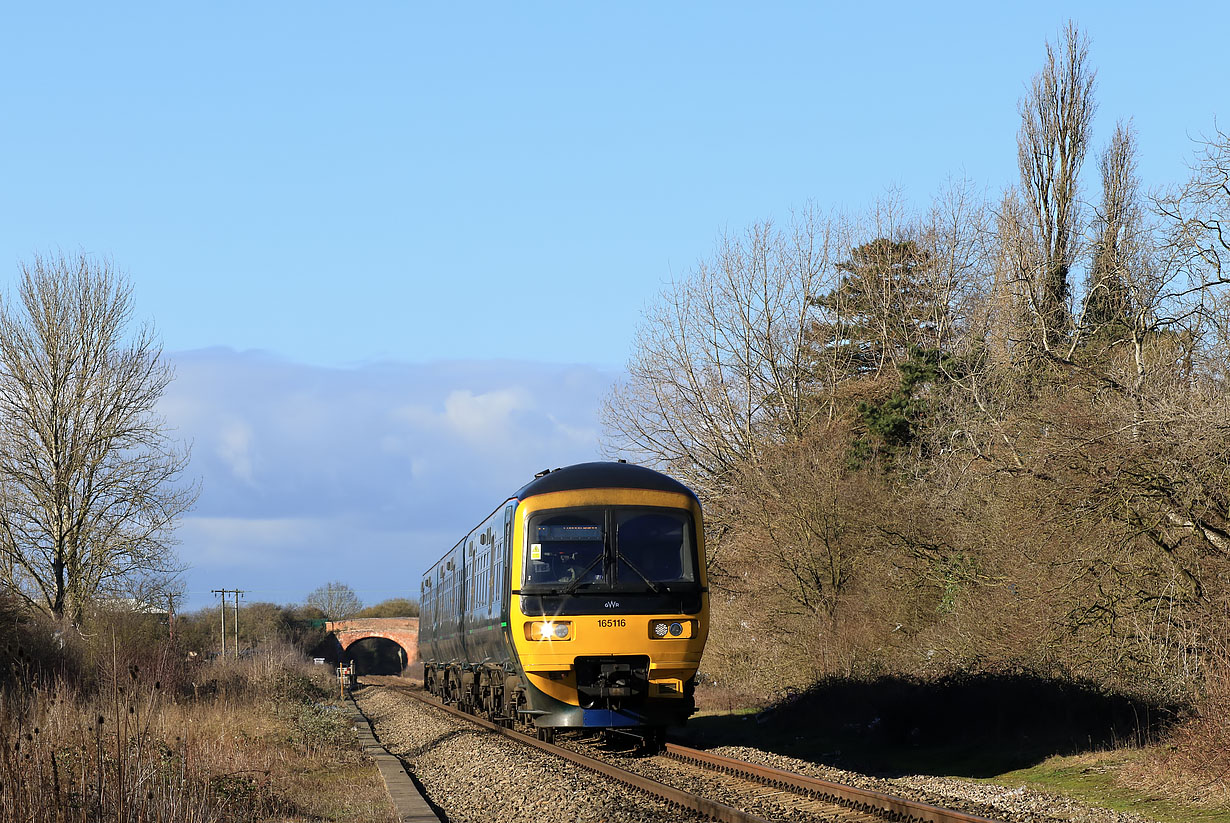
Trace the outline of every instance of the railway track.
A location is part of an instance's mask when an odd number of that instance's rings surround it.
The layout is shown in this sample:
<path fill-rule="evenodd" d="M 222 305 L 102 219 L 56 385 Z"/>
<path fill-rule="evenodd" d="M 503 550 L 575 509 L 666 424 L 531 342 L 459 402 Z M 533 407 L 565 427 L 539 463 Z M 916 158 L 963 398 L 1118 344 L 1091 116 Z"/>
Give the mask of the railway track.
<path fill-rule="evenodd" d="M 882 821 L 914 821 L 918 823 L 997 823 L 989 819 L 881 793 L 835 783 L 738 760 L 674 744 L 667 744 L 664 752 L 654 757 L 634 759 L 625 767 L 579 750 L 581 746 L 548 743 L 442 704 L 418 690 L 374 676 L 365 680 L 405 695 L 434 708 L 508 738 L 559 757 L 660 798 L 666 802 L 723 823 L 767 823 L 775 819 L 830 821 L 845 823 L 878 823 Z M 761 816 L 670 784 L 704 785 L 705 789 L 736 798 L 739 806 L 771 807 L 770 817 Z"/>

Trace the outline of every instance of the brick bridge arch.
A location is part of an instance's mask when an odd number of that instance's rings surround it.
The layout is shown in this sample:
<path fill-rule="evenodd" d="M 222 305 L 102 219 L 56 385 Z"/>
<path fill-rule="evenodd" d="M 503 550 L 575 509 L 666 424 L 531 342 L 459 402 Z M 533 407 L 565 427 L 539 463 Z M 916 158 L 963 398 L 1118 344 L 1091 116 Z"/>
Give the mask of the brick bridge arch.
<path fill-rule="evenodd" d="M 348 620 L 326 622 L 325 629 L 336 636 L 344 655 L 350 645 L 368 638 L 383 638 L 397 643 L 406 653 L 405 665 L 417 662 L 417 647 L 419 627 L 419 618 L 356 618 Z"/>

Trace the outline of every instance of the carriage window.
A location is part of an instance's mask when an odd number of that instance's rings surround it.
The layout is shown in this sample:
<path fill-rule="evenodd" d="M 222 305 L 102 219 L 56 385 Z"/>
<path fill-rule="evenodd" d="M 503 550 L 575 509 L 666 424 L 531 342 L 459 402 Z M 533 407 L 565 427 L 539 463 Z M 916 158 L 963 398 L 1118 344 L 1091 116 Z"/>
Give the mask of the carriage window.
<path fill-rule="evenodd" d="M 490 546 L 487 558 L 487 576 L 488 590 L 487 595 L 488 609 L 490 612 L 494 599 L 495 575 L 495 550 L 494 546 Z"/>

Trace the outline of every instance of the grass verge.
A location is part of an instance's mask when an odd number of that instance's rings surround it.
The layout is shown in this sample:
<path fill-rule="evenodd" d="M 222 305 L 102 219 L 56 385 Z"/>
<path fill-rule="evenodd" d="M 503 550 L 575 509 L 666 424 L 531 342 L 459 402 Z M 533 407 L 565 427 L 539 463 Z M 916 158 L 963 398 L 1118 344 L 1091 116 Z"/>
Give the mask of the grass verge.
<path fill-rule="evenodd" d="M 216 662 L 199 666 L 185 690 L 164 689 L 158 677 L 135 666 L 91 693 L 82 693 L 64 681 L 15 683 L 0 698 L 0 818 L 37 822 L 112 821 L 193 823 L 240 821 L 334 821 L 350 823 L 383 823 L 397 819 L 375 765 L 358 750 L 347 717 L 329 700 L 328 679 L 291 650 L 270 648 L 239 661 Z"/>
<path fill-rule="evenodd" d="M 1125 713 L 1122 698 L 1101 699 L 1097 693 L 1067 684 L 1008 683 L 985 679 L 951 684 L 939 690 L 929 683 L 918 689 L 907 683 L 843 683 L 817 689 L 772 706 L 743 702 L 731 695 L 698 689 L 697 700 L 701 709 L 674 738 L 696 747 L 747 746 L 834 767 L 885 777 L 919 774 L 962 778 L 1061 795 L 1101 808 L 1133 812 L 1163 823 L 1230 823 L 1230 807 L 1206 774 L 1199 774 L 1174 753 L 1185 730 L 1156 726 L 1145 730 L 1169 742 L 1138 745 L 1144 735 L 1119 720 L 1142 715 L 1137 709 Z M 1028 704 L 1032 709 L 1013 720 L 1013 710 Z"/>
<path fill-rule="evenodd" d="M 1052 756 L 1036 765 L 999 774 L 984 781 L 1013 787 L 1020 786 L 1073 798 L 1097 807 L 1136 813 L 1160 823 L 1230 823 L 1230 808 L 1211 808 L 1195 803 L 1186 803 L 1162 793 L 1136 787 L 1136 778 L 1142 769 L 1148 769 L 1158 754 L 1156 746 L 1063 756 Z"/>

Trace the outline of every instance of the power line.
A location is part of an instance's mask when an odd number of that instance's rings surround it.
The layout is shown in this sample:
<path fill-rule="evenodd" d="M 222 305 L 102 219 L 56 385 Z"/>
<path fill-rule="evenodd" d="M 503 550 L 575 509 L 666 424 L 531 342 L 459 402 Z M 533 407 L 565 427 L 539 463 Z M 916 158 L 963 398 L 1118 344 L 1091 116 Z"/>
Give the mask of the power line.
<path fill-rule="evenodd" d="M 238 658 L 239 632 L 239 600 L 241 595 L 245 594 L 247 590 L 229 589 L 211 589 L 212 594 L 221 596 L 221 637 L 222 645 L 221 654 L 224 659 L 226 655 L 226 620 L 227 594 L 235 594 L 234 609 L 234 656 Z"/>

